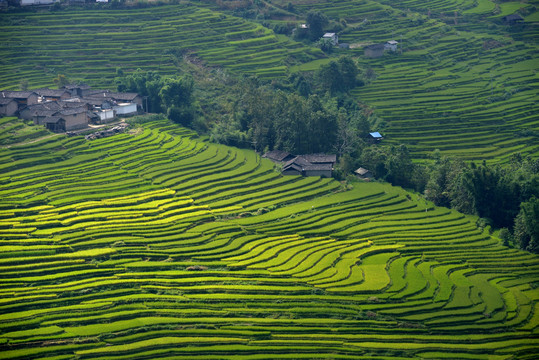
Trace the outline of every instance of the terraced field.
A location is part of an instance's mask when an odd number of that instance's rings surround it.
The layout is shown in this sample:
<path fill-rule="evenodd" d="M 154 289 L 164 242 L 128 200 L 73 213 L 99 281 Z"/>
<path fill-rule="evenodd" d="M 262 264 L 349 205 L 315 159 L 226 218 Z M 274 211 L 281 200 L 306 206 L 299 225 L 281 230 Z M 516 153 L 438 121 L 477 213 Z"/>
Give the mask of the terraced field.
<path fill-rule="evenodd" d="M 363 69 L 372 69 L 377 76 L 369 85 L 354 90 L 354 96 L 373 110 L 378 119 L 377 123 L 389 143 L 405 143 L 416 159 L 426 158 L 433 150 L 439 149 L 445 154 L 468 160 L 506 161 L 511 154 L 517 152 L 537 156 L 539 150 L 537 101 L 538 97 L 537 58 L 538 44 L 536 34 L 539 25 L 532 14 L 526 17 L 525 25 L 511 26 L 502 24 L 502 16 L 533 7 L 536 2 L 505 2 L 498 5 L 489 0 L 398 1 L 369 0 L 331 1 L 304 0 L 293 2 L 298 14 L 315 9 L 334 19 L 345 19 L 348 25 L 339 35 L 339 42 L 349 44 L 354 48 L 347 52 L 356 56 Z M 371 59 L 364 57 L 363 45 L 382 43 L 395 39 L 400 42 L 398 51 L 379 58 Z M 298 69 L 312 70 L 309 63 Z M 287 1 L 278 1 L 281 7 L 286 7 Z"/>
<path fill-rule="evenodd" d="M 346 187 L 331 179 L 282 177 L 269 161 L 249 151 L 207 143 L 190 132 L 162 119 L 110 138 L 87 141 L 80 137 L 53 137 L 31 144 L 1 150 L 0 261 L 0 359 L 130 359 L 264 359 L 307 358 L 334 359 L 483 358 L 487 359 L 537 358 L 539 259 L 534 255 L 500 246 L 500 241 L 477 227 L 474 219 L 446 209 L 437 208 L 411 194 L 384 184 L 356 184 Z"/>
<path fill-rule="evenodd" d="M 53 13 L 47 12 L 3 14 L 0 18 L 0 30 L 4 36 L 0 48 L 0 89 L 15 88 L 25 79 L 32 88 L 52 85 L 57 73 L 64 74 L 73 79 L 79 79 L 95 86 L 112 86 L 117 67 L 127 72 L 138 69 L 158 71 L 163 74 L 177 73 L 184 54 L 196 55 L 211 65 L 228 67 L 231 71 L 257 75 L 261 77 L 280 77 L 286 74 L 286 62 L 307 61 L 322 57 L 323 53 L 318 48 L 311 48 L 277 35 L 260 25 L 204 8 L 200 3 L 151 7 L 141 9 L 69 10 Z"/>
<path fill-rule="evenodd" d="M 375 128 L 384 134 L 387 143 L 405 143 L 415 159 L 424 159 L 437 148 L 444 154 L 477 161 L 504 162 L 515 152 L 537 156 L 539 149 L 537 58 L 537 11 L 532 11 L 535 1 L 498 3 L 488 0 L 393 1 L 375 0 L 320 1 L 316 0 L 275 1 L 271 4 L 287 10 L 289 2 L 300 20 L 309 9 L 318 10 L 335 20 L 346 19 L 347 27 L 339 34 L 340 42 L 353 45 L 349 52 L 337 51 L 337 55 L 348 54 L 357 59 L 362 69 L 372 69 L 377 76 L 365 86 L 355 90 L 352 95 L 376 114 Z M 52 13 L 45 12 L 4 14 L 0 19 L 3 40 L 0 47 L 0 88 L 17 88 L 22 81 L 28 81 L 31 88 L 51 85 L 58 73 L 87 82 L 94 86 L 113 87 L 117 67 L 129 72 L 139 68 L 172 75 L 178 71 L 185 54 L 195 55 L 211 66 L 221 66 L 235 74 L 254 74 L 267 79 L 282 78 L 295 71 L 316 69 L 330 59 L 317 48 L 296 42 L 283 35 L 277 35 L 260 24 L 220 12 L 212 1 L 134 9 L 68 10 Z M 392 39 L 399 41 L 399 51 L 377 59 L 364 57 L 362 45 L 382 43 Z M 502 25 L 501 17 L 521 10 L 530 11 L 523 26 Z"/>

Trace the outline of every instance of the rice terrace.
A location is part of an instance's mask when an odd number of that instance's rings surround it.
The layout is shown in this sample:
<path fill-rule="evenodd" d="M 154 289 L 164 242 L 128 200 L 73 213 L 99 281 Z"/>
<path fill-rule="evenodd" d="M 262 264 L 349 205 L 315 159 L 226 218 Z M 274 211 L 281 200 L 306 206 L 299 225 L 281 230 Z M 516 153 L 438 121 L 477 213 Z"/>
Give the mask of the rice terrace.
<path fill-rule="evenodd" d="M 539 174 L 538 49 L 539 1 L 463 0 L 341 0 L 67 1 L 0 0 L 0 343 L 0 359 L 535 359 L 539 357 Z"/>

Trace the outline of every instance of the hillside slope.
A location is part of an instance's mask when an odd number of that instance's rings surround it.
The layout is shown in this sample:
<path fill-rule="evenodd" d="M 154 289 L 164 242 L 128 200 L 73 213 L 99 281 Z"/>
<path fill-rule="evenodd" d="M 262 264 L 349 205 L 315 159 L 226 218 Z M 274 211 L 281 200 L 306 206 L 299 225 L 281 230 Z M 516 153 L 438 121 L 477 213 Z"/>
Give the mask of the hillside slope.
<path fill-rule="evenodd" d="M 476 226 L 475 219 L 443 208 L 436 208 L 404 190 L 377 183 L 354 184 L 346 188 L 332 179 L 284 177 L 272 169 L 274 165 L 250 151 L 206 143 L 191 132 L 163 120 L 155 120 L 121 135 L 86 142 L 82 137 L 57 137 L 1 150 L 0 253 L 0 359 L 124 359 L 128 358 L 179 359 L 379 358 L 383 359 L 416 358 L 535 358 L 539 352 L 537 344 L 539 260 L 535 255 L 500 246 L 500 241 Z"/>
<path fill-rule="evenodd" d="M 477 161 L 504 162 L 515 152 L 537 157 L 539 146 L 537 55 L 537 13 L 534 1 L 496 3 L 490 0 L 405 1 L 367 0 L 327 1 L 290 1 L 258 2 L 260 23 L 238 17 L 221 2 L 209 1 L 126 9 L 67 9 L 57 12 L 28 12 L 2 14 L 0 25 L 4 40 L 0 45 L 0 89 L 15 88 L 26 81 L 31 88 L 51 86 L 57 74 L 64 74 L 72 79 L 84 81 L 96 87 L 114 88 L 117 68 L 127 73 L 139 68 L 167 74 L 178 73 L 186 55 L 210 67 L 220 67 L 233 74 L 255 75 L 267 79 L 284 79 L 293 72 L 304 69 L 311 71 L 331 59 L 313 44 L 293 41 L 290 37 L 276 34 L 262 24 L 300 24 L 308 10 L 318 10 L 345 27 L 339 32 L 340 42 L 350 44 L 352 49 L 335 51 L 332 56 L 349 55 L 356 59 L 363 70 L 376 75 L 365 86 L 354 90 L 353 97 L 374 113 L 373 123 L 377 130 L 383 132 L 388 143 L 405 143 L 415 159 L 424 159 L 436 148 L 444 154 Z M 399 40 L 398 51 L 373 59 L 365 57 L 364 45 L 382 43 L 389 40 Z M 523 13 L 526 21 L 516 26 L 504 24 L 501 17 L 514 12 Z M 270 17 L 276 6 L 281 8 L 276 20 Z M 223 4 L 224 10 L 215 4 Z"/>

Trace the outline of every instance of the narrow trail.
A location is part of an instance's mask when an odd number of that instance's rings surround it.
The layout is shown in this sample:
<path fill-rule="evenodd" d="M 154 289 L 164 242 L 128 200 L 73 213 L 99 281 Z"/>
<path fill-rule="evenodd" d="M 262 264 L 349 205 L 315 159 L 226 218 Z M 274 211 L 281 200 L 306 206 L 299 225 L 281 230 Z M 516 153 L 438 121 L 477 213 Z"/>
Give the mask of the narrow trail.
<path fill-rule="evenodd" d="M 16 146 L 34 143 L 42 140 L 57 136 L 64 135 L 66 134 L 64 133 L 54 133 L 56 134 L 52 134 L 44 136 L 26 141 L 16 143 L 3 146 L 1 147 L 4 148 L 10 148 L 14 146 Z"/>

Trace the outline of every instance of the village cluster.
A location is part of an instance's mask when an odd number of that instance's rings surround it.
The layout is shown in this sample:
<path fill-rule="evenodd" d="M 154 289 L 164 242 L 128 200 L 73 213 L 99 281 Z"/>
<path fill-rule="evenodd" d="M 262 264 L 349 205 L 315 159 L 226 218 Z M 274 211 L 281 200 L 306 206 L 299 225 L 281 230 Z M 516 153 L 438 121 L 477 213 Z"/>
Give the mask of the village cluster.
<path fill-rule="evenodd" d="M 142 97 L 136 93 L 124 93 L 93 89 L 85 85 L 70 85 L 59 89 L 39 89 L 28 91 L 0 91 L 0 116 L 15 116 L 27 120 L 31 120 L 37 125 L 42 125 L 54 132 L 65 132 L 87 128 L 89 124 L 102 124 L 113 121 L 119 116 L 127 116 L 134 115 L 142 111 Z"/>
<path fill-rule="evenodd" d="M 13 4 L 9 4 L 7 0 L 0 0 L 0 8 L 6 8 L 10 5 L 14 6 L 18 5 L 19 6 L 29 6 L 46 5 L 50 5 L 61 2 L 59 0 L 22 0 L 14 1 Z M 77 4 L 92 3 L 94 2 L 99 3 L 107 3 L 110 1 L 108 0 L 69 0 L 69 3 Z"/>

